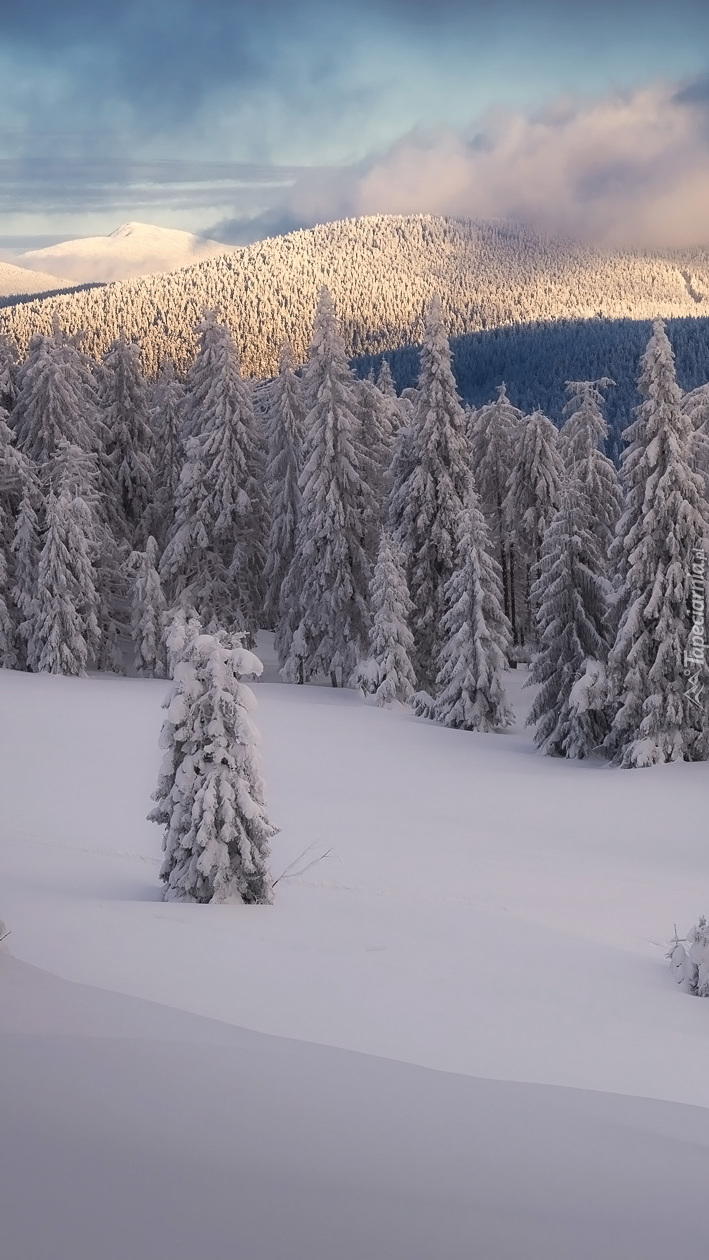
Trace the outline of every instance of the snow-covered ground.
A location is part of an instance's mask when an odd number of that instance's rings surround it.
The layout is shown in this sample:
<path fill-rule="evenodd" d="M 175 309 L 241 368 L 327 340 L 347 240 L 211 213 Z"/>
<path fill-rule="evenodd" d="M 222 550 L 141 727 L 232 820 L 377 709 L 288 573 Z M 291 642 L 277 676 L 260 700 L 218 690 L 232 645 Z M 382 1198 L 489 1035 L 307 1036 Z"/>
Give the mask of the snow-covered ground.
<path fill-rule="evenodd" d="M 281 880 L 273 907 L 187 906 L 160 901 L 160 831 L 144 820 L 157 775 L 163 682 L 105 677 L 74 679 L 0 671 L 0 914 L 12 932 L 0 955 L 1 1101 L 12 1121 L 0 1176 L 18 1240 L 11 1260 L 141 1260 L 163 1255 L 254 1260 L 423 1260 L 434 1256 L 491 1260 L 704 1257 L 703 1204 L 709 1169 L 709 1004 L 679 991 L 663 957 L 675 920 L 681 933 L 709 906 L 709 853 L 704 835 L 709 766 L 683 764 L 633 772 L 540 757 L 522 725 L 499 737 L 449 731 L 401 712 L 382 712 L 348 691 L 279 685 L 264 642 L 267 681 L 255 684 L 270 811 L 282 829 L 272 845 L 276 875 L 305 850 L 332 853 L 300 877 Z M 82 1239 L 112 1221 L 105 1247 L 77 1245 L 61 1196 L 84 1179 L 94 1202 Z M 21 1189 L 27 1177 L 44 1205 L 56 1166 L 63 1170 L 45 1217 L 61 1216 L 65 1251 L 41 1238 L 43 1213 Z M 110 1178 L 136 1203 L 130 1221 L 111 1217 Z M 130 1241 L 175 1211 L 157 1250 Z M 530 702 L 520 669 L 507 677 L 520 715 Z M 190 1210 L 197 1194 L 210 1228 L 204 1245 Z M 223 1248 L 230 1227 L 243 1250 Z"/>
<path fill-rule="evenodd" d="M 229 246 L 180 230 L 159 227 L 155 225 L 132 222 L 121 225 L 108 236 L 73 239 L 18 255 L 15 261 L 23 268 L 49 270 L 74 282 L 104 281 L 109 282 L 154 273 L 170 271 L 191 265 L 214 255 L 231 252 Z"/>
<path fill-rule="evenodd" d="M 67 286 L 67 281 L 52 274 L 48 274 L 36 268 L 32 269 L 0 259 L 0 297 L 10 297 L 61 290 Z"/>

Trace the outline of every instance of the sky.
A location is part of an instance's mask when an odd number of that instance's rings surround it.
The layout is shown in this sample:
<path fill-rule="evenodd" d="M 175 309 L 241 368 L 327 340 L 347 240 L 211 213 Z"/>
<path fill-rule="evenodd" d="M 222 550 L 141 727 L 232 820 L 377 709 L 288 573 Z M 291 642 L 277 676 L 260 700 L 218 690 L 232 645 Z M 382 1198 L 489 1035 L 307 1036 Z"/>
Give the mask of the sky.
<path fill-rule="evenodd" d="M 620 244 L 709 245 L 709 5 L 706 0 L 601 0 L 434 0 L 124 0 L 119 4 L 91 0 L 25 0 L 3 9 L 0 25 L 0 245 L 12 250 L 67 237 L 107 233 L 126 221 L 150 222 L 239 243 L 291 228 L 355 214 L 419 212 L 524 219 L 541 230 Z"/>

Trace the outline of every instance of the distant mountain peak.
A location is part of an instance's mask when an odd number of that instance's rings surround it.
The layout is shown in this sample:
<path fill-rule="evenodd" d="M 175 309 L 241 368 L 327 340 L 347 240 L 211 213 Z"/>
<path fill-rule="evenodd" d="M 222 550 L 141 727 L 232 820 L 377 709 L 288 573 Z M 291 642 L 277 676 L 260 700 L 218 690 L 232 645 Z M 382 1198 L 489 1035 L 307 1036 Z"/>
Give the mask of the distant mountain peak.
<path fill-rule="evenodd" d="M 29 251 L 13 260 L 24 268 L 49 272 L 72 282 L 112 282 L 151 274 L 177 270 L 218 254 L 230 252 L 230 246 L 200 237 L 183 230 L 131 221 L 119 226 L 108 235 L 73 239 L 41 249 Z"/>

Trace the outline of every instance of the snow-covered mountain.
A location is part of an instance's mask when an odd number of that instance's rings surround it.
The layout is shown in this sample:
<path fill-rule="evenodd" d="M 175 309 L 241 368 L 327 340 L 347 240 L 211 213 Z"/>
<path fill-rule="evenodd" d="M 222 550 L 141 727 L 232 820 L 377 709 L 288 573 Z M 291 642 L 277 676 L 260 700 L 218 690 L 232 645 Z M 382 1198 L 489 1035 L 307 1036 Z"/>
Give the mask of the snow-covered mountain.
<path fill-rule="evenodd" d="M 25 252 L 15 259 L 20 266 L 33 270 L 48 269 L 58 275 L 77 283 L 97 281 L 110 282 L 154 273 L 167 272 L 191 265 L 213 255 L 228 252 L 230 247 L 183 231 L 134 222 L 122 225 L 109 235 L 70 240 L 41 249 Z"/>
<path fill-rule="evenodd" d="M 417 215 L 389 215 L 341 221 L 232 249 L 201 241 L 194 247 L 221 252 L 179 272 L 132 279 L 100 289 L 13 308 L 7 315 L 8 327 L 24 350 L 33 332 L 50 331 L 55 314 L 69 333 L 86 329 L 85 350 L 99 357 L 122 328 L 141 343 L 145 368 L 152 375 L 165 355 L 171 355 L 181 370 L 192 360 L 196 343 L 194 327 L 205 307 L 214 308 L 236 335 L 245 372 L 258 377 L 274 373 L 282 341 L 289 338 L 297 361 L 305 359 L 319 287 L 327 285 L 332 293 L 350 356 L 378 353 L 420 341 L 424 305 L 435 291 L 441 295 L 446 326 L 452 336 L 543 321 L 670 317 L 709 314 L 709 251 L 616 251 L 540 236 L 524 226 Z M 130 248 L 131 234 L 116 239 L 118 251 Z"/>
<path fill-rule="evenodd" d="M 67 287 L 67 280 L 59 278 L 56 274 L 49 274 L 36 268 L 30 269 L 24 266 L 19 266 L 3 260 L 0 264 L 0 297 L 14 297 L 28 294 L 45 293 L 55 290 L 61 290 Z"/>

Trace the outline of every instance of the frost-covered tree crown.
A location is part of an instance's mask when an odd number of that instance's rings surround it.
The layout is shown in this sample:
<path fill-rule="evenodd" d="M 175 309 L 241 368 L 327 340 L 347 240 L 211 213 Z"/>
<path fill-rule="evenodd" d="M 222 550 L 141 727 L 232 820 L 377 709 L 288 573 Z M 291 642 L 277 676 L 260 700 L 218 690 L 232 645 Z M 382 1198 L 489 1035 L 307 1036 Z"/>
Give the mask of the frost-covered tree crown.
<path fill-rule="evenodd" d="M 661 761 L 706 759 L 708 735 L 706 707 L 687 699 L 687 676 L 695 672 L 700 693 L 708 681 L 705 650 L 692 651 L 692 635 L 695 624 L 706 625 L 706 557 L 709 546 L 709 517 L 702 478 L 692 469 L 692 425 L 681 405 L 681 393 L 676 382 L 673 353 L 662 321 L 657 321 L 642 360 L 638 388 L 644 399 L 625 435 L 627 444 L 621 467 L 626 499 L 613 550 L 620 576 L 618 630 L 608 661 L 616 712 L 607 744 L 617 764 L 627 767 L 651 765 Z"/>
<path fill-rule="evenodd" d="M 167 715 L 160 738 L 165 754 L 150 819 L 164 827 L 162 878 L 167 900 L 210 902 L 239 901 L 248 904 L 268 904 L 272 899 L 272 883 L 268 868 L 269 842 L 276 830 L 267 815 L 257 749 L 258 736 L 253 721 L 255 697 L 241 679 L 244 674 L 258 675 L 262 664 L 252 654 L 213 635 L 198 634 L 185 640 L 183 657 L 175 664 L 173 684 L 165 702 Z"/>

